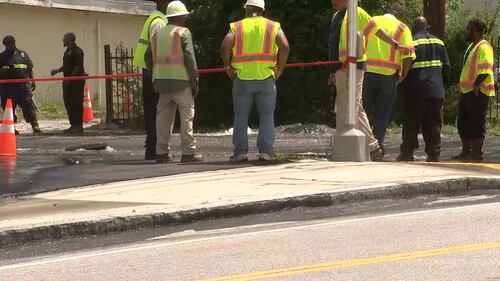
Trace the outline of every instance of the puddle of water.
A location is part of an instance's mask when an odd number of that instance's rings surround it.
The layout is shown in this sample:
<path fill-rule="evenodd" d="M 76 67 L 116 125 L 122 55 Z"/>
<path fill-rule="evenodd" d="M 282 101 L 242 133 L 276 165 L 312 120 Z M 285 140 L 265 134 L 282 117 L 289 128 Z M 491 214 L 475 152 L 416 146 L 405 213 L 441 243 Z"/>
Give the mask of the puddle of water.
<path fill-rule="evenodd" d="M 0 193 L 9 193 L 13 192 L 12 188 L 13 186 L 15 170 L 16 170 L 17 160 L 15 157 L 1 157 L 0 155 Z"/>

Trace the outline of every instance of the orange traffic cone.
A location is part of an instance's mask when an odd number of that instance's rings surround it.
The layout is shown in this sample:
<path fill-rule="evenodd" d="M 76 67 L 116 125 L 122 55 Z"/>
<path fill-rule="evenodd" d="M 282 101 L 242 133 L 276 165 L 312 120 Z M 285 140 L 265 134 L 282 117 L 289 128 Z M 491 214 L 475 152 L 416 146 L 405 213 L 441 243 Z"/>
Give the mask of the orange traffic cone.
<path fill-rule="evenodd" d="M 94 121 L 94 116 L 91 101 L 90 90 L 88 86 L 86 84 L 84 90 L 84 95 L 83 110 L 84 108 L 83 115 L 83 120 L 85 123 L 89 123 Z"/>
<path fill-rule="evenodd" d="M 11 99 L 8 99 L 6 105 L 4 115 L 2 122 L 0 126 L 0 156 L 16 156 L 16 141 L 14 124 L 12 103 Z"/>

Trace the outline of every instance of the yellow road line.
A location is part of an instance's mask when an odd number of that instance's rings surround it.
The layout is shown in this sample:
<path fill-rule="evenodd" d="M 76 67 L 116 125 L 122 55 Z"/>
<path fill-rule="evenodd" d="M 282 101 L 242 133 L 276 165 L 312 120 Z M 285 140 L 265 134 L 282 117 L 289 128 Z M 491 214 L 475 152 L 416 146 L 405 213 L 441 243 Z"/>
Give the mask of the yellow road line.
<path fill-rule="evenodd" d="M 488 250 L 500 248 L 500 242 L 493 242 L 489 243 L 484 243 L 450 247 L 421 251 L 401 253 L 382 256 L 369 258 L 347 260 L 330 263 L 323 263 L 294 267 L 257 272 L 245 274 L 200 280 L 198 281 L 237 281 L 260 280 L 272 278 L 288 276 L 307 273 L 327 271 L 364 265 L 376 264 L 390 262 L 401 261 L 448 255 L 484 250 Z"/>
<path fill-rule="evenodd" d="M 438 163 L 429 163 L 432 165 L 440 165 L 447 166 L 445 165 L 455 166 L 474 167 L 485 168 L 497 170 L 500 170 L 500 164 L 496 163 L 474 163 L 454 162 L 440 162 Z"/>

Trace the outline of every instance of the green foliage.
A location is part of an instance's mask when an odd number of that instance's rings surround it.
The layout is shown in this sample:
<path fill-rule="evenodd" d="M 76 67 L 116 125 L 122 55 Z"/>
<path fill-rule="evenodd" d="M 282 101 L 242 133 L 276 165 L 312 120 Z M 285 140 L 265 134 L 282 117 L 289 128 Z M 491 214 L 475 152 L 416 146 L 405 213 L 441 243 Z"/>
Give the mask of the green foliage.
<path fill-rule="evenodd" d="M 267 0 L 266 17 L 280 22 L 291 44 L 290 62 L 304 62 L 326 60 L 328 56 L 328 33 L 332 12 L 330 0 Z M 278 93 L 276 120 L 279 125 L 300 122 L 322 123 L 331 125 L 333 105 L 332 94 L 326 83 L 328 72 L 327 67 L 310 67 L 297 69 L 287 69 L 277 83 Z M 186 5 L 195 12 L 190 16 L 188 25 L 193 35 L 199 68 L 209 68 L 222 66 L 219 47 L 229 28 L 229 23 L 243 18 L 244 14 L 243 5 L 245 0 L 185 0 Z M 200 81 L 201 91 L 197 101 L 197 112 L 196 127 L 228 128 L 232 126 L 233 114 L 231 92 L 232 84 L 224 74 L 201 75 Z M 445 117 L 447 122 L 455 122 L 457 91 L 453 86 L 457 84 L 464 52 L 468 44 L 464 38 L 464 31 L 471 12 L 464 10 L 464 0 L 448 0 L 446 36 L 445 40 L 452 65 L 452 72 L 447 91 L 447 102 L 445 108 Z M 372 15 L 381 15 L 393 2 L 401 2 L 406 8 L 406 22 L 409 26 L 415 17 L 422 14 L 423 0 L 362 0 L 359 5 Z M 486 20 L 491 27 L 497 26 L 498 11 L 477 11 L 481 17 Z M 401 122 L 401 113 L 397 103 L 393 120 Z M 251 125 L 257 125 L 255 117 Z"/>

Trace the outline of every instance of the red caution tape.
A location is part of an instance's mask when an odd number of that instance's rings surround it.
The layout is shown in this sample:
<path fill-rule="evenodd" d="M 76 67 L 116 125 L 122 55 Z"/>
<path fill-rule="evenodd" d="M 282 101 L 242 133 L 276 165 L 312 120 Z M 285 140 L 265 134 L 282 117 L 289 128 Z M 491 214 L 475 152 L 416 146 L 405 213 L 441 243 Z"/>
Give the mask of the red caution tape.
<path fill-rule="evenodd" d="M 90 80 L 103 79 L 118 79 L 129 78 L 142 77 L 142 75 L 137 73 L 130 74 L 124 74 L 102 75 L 87 75 L 83 76 L 61 77 L 36 78 L 32 79 L 10 79 L 0 80 L 0 84 L 12 84 L 32 82 L 38 82 L 61 81 Z M 319 62 L 295 63 L 287 64 L 286 68 L 310 67 L 327 65 L 342 64 L 342 62 L 336 61 L 321 61 Z M 200 74 L 221 73 L 225 72 L 224 68 L 209 68 L 207 69 L 201 69 L 197 72 Z M 356 62 L 356 58 L 354 58 L 354 63 Z"/>

